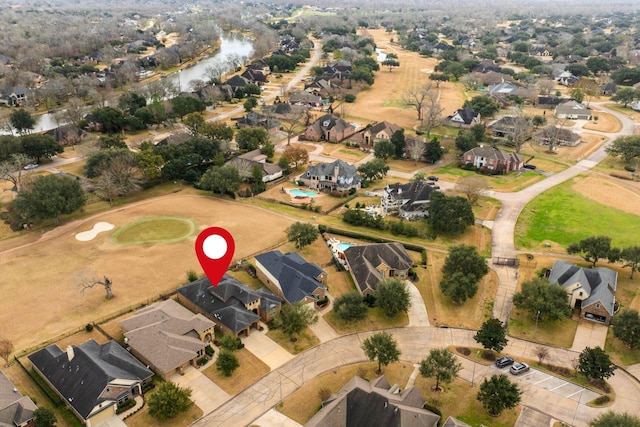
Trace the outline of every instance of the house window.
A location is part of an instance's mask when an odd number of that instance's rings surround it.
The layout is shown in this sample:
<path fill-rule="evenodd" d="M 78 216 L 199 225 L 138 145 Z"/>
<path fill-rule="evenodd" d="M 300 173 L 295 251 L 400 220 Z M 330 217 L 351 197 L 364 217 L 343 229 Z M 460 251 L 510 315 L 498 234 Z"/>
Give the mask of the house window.
<path fill-rule="evenodd" d="M 600 308 L 600 304 L 598 302 L 595 307 L 598 309 Z"/>

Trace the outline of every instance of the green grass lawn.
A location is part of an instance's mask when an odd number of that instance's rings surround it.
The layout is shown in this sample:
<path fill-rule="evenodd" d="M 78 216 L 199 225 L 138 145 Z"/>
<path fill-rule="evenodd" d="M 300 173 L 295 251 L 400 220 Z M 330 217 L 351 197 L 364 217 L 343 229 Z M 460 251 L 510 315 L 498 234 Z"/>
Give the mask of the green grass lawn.
<path fill-rule="evenodd" d="M 504 175 L 484 176 L 491 190 L 507 192 L 518 191 L 544 179 L 543 176 L 531 171 L 527 171 L 520 174 L 512 173 Z M 461 177 L 473 176 L 478 173 L 460 168 L 456 164 L 452 163 L 433 171 L 434 174 L 448 181 L 452 181 L 457 182 Z"/>
<path fill-rule="evenodd" d="M 591 236 L 605 234 L 612 238 L 612 246 L 623 247 L 637 244 L 638 235 L 629 231 L 638 229 L 640 216 L 624 212 L 611 207 L 600 204 L 572 190 L 573 181 L 568 181 L 542 194 L 529 203 L 521 214 L 516 229 L 516 244 L 517 248 L 534 249 L 540 249 L 544 242 L 552 242 L 564 247 L 572 243 Z"/>
<path fill-rule="evenodd" d="M 126 225 L 117 230 L 113 236 L 114 240 L 119 243 L 126 244 L 167 242 L 178 241 L 184 239 L 192 235 L 196 229 L 196 225 L 190 219 L 173 217 L 154 217 L 150 218 L 144 218 Z"/>
<path fill-rule="evenodd" d="M 359 321 L 351 322 L 343 320 L 337 316 L 333 310 L 328 313 L 324 316 L 325 320 L 340 334 L 346 334 L 372 330 L 400 327 L 408 325 L 408 315 L 402 312 L 391 318 L 387 317 L 381 308 L 377 307 L 368 310 L 367 318 Z"/>
<path fill-rule="evenodd" d="M 566 319 L 555 321 L 539 321 L 536 329 L 536 322 L 529 311 L 522 310 L 514 307 L 508 327 L 508 334 L 514 337 L 551 345 L 564 348 L 570 348 L 573 344 L 574 339 L 578 324 L 578 320 Z"/>

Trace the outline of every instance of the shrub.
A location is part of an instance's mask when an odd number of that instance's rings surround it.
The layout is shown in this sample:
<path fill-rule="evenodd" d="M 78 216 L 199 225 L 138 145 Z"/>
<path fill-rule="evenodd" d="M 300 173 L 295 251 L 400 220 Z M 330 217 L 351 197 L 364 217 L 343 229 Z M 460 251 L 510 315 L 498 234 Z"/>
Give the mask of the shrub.
<path fill-rule="evenodd" d="M 94 328 L 93 324 L 89 323 L 88 322 L 85 326 L 85 331 L 88 332 L 92 332 Z"/>
<path fill-rule="evenodd" d="M 212 357 L 215 353 L 215 351 L 211 345 L 210 344 L 205 347 L 205 354 L 210 357 Z"/>
<path fill-rule="evenodd" d="M 603 395 L 593 400 L 593 404 L 598 405 L 602 405 L 607 403 L 611 400 L 609 396 L 607 395 Z"/>
<path fill-rule="evenodd" d="M 628 166 L 624 166 L 624 169 L 629 172 L 633 172 L 632 173 L 636 171 L 636 169 L 634 167 L 630 166 L 626 165 Z"/>
<path fill-rule="evenodd" d="M 356 98 L 357 97 L 353 94 L 346 94 L 344 97 L 345 102 L 350 103 L 351 103 L 355 102 Z"/>
<path fill-rule="evenodd" d="M 471 354 L 471 350 L 469 348 L 465 347 L 456 347 L 456 351 L 461 354 L 467 356 Z"/>
<path fill-rule="evenodd" d="M 187 273 L 187 278 L 188 282 L 193 282 L 197 280 L 198 280 L 198 278 L 197 273 L 193 270 L 188 270 Z"/>
<path fill-rule="evenodd" d="M 495 361 L 496 359 L 496 355 L 493 351 L 489 350 L 484 350 L 481 355 L 482 359 L 490 361 Z"/>
<path fill-rule="evenodd" d="M 203 366 L 207 364 L 209 360 L 206 356 L 204 356 L 197 360 L 197 364 L 200 366 Z"/>

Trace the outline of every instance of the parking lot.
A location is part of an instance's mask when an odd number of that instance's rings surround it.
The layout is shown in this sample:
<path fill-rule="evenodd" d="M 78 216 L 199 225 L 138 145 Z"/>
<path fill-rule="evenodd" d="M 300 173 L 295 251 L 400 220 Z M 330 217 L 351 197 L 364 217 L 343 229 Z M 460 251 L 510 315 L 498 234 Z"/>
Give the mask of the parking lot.
<path fill-rule="evenodd" d="M 524 389 L 528 383 L 531 386 L 541 388 L 561 396 L 583 404 L 592 400 L 600 396 L 600 394 L 584 388 L 552 375 L 533 369 L 531 369 L 527 372 L 518 376 L 513 375 L 509 373 L 509 367 L 500 369 L 495 366 L 491 366 L 492 370 L 500 372 L 510 377 L 511 380 L 517 383 Z"/>

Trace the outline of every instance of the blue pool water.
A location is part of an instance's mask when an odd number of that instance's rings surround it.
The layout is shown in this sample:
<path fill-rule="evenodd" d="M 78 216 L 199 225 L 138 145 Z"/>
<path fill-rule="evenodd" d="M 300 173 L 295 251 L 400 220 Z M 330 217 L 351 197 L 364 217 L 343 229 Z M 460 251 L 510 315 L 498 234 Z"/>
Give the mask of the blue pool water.
<path fill-rule="evenodd" d="M 348 248 L 354 246 L 356 246 L 355 245 L 347 243 L 341 243 L 337 245 L 337 249 L 342 252 L 343 252 Z"/>
<path fill-rule="evenodd" d="M 308 191 L 296 189 L 292 189 L 291 191 L 290 189 L 290 194 L 295 197 L 314 197 L 318 196 L 318 193 L 312 191 Z"/>

